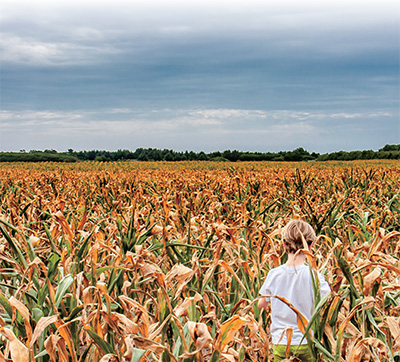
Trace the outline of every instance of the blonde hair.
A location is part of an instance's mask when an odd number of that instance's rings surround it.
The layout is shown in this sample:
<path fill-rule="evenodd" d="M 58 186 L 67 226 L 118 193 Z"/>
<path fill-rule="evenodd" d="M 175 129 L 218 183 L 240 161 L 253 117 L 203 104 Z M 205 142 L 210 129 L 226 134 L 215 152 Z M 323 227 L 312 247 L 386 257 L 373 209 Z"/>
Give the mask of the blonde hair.
<path fill-rule="evenodd" d="M 295 219 L 297 220 L 292 220 L 286 225 L 282 231 L 282 239 L 285 244 L 285 248 L 287 253 L 296 253 L 299 249 L 304 249 L 304 245 L 303 238 L 309 247 L 316 239 L 316 235 L 314 230 L 311 225 L 301 220 Z"/>

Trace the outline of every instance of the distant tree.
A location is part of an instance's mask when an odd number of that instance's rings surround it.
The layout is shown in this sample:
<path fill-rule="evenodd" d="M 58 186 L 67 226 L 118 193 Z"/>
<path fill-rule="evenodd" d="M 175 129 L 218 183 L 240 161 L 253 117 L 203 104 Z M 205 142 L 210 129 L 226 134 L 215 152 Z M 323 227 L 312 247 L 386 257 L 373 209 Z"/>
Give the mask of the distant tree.
<path fill-rule="evenodd" d="M 397 144 L 390 144 L 392 145 L 386 144 L 384 147 L 379 150 L 380 151 L 388 152 L 389 151 L 400 151 L 400 144 L 396 145 Z"/>
<path fill-rule="evenodd" d="M 222 156 L 221 152 L 217 151 L 215 152 L 209 153 L 208 156 L 209 159 L 220 157 L 222 157 Z"/>
<path fill-rule="evenodd" d="M 311 153 L 300 147 L 292 151 L 281 151 L 277 153 L 271 152 L 244 152 L 236 150 L 215 151 L 207 154 L 202 151 L 198 153 L 192 151 L 178 152 L 171 149 L 142 148 L 138 148 L 134 151 L 118 149 L 117 151 L 96 150 L 82 151 L 77 152 L 70 148 L 65 152 L 59 153 L 53 149 L 47 149 L 43 151 L 35 150 L 29 150 L 30 157 L 21 157 L 26 152 L 24 148 L 18 153 L 2 153 L 2 160 L 8 159 L 19 160 L 55 160 L 64 161 L 66 156 L 73 157 L 68 160 L 90 160 L 113 161 L 132 159 L 136 159 L 142 161 L 147 161 L 151 160 L 158 161 L 164 160 L 171 161 L 198 160 L 216 160 L 236 162 L 237 161 L 304 161 L 315 160 L 319 161 L 334 160 L 341 160 L 343 161 L 361 159 L 400 159 L 400 145 L 386 145 L 377 152 L 372 150 L 354 151 L 347 152 L 341 151 L 323 154 L 321 155 L 315 152 Z M 17 154 L 21 155 L 18 159 Z"/>
<path fill-rule="evenodd" d="M 202 151 L 198 154 L 198 160 L 202 160 L 204 161 L 208 159 L 206 154 Z"/>
<path fill-rule="evenodd" d="M 222 153 L 222 157 L 228 159 L 230 161 L 235 162 L 239 159 L 240 155 L 239 151 L 235 150 L 233 150 L 235 151 L 227 150 Z"/>
<path fill-rule="evenodd" d="M 168 161 L 172 161 L 174 160 L 174 156 L 173 156 L 172 152 L 168 151 L 169 152 L 164 153 L 163 158 L 163 160 Z"/>
<path fill-rule="evenodd" d="M 193 161 L 198 159 L 198 156 L 195 152 L 191 151 L 189 153 L 189 160 L 193 160 Z"/>

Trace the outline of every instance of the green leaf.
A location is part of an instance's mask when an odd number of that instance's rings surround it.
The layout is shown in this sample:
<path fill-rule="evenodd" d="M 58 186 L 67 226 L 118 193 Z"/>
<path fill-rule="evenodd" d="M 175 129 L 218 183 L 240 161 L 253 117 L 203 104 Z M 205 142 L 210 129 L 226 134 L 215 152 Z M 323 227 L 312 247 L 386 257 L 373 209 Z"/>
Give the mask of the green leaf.
<path fill-rule="evenodd" d="M 79 362 L 85 362 L 86 358 L 88 355 L 90 350 L 93 345 L 93 343 L 90 343 L 88 347 L 85 350 L 81 356 L 79 360 Z"/>
<path fill-rule="evenodd" d="M 146 352 L 146 350 L 144 350 L 133 347 L 133 352 L 132 357 L 130 362 L 139 362 L 143 356 Z M 166 350 L 164 350 L 162 362 L 166 362 L 171 360 L 169 359 L 164 360 L 164 357 Z M 168 356 L 169 358 L 169 353 Z"/>
<path fill-rule="evenodd" d="M 79 306 L 78 306 L 73 309 L 70 314 L 70 315 L 63 321 L 68 322 L 74 319 L 83 309 L 83 305 Z"/>
<path fill-rule="evenodd" d="M 27 268 L 27 264 L 25 259 L 19 247 L 13 240 L 7 232 L 5 228 L 1 225 L 0 224 L 0 229 L 3 235 L 7 241 L 12 250 L 16 253 L 17 257 L 17 260 L 23 265 L 25 269 Z M 0 222 L 8 226 L 10 225 L 4 221 L 0 219 Z"/>
<path fill-rule="evenodd" d="M 161 358 L 161 362 L 170 362 L 171 360 L 169 351 L 166 349 L 165 349 L 162 354 Z"/>
<path fill-rule="evenodd" d="M 12 317 L 12 308 L 8 301 L 8 300 L 4 295 L 0 294 L 0 303 L 1 305 L 5 310 L 10 317 Z"/>
<path fill-rule="evenodd" d="M 84 241 L 81 246 L 79 250 L 76 255 L 75 260 L 78 264 L 81 264 L 81 260 L 84 253 L 88 245 L 90 239 L 95 229 L 95 227 L 89 234 Z"/>
<path fill-rule="evenodd" d="M 344 258 L 340 256 L 337 260 L 340 268 L 348 281 L 350 286 L 350 288 L 356 300 L 357 299 L 360 297 L 360 296 L 358 291 L 355 286 L 353 278 L 351 271 L 350 265 L 348 263 Z"/>
<path fill-rule="evenodd" d="M 43 350 L 34 357 L 36 361 L 39 357 L 40 358 L 43 357 L 49 354 L 47 353 L 46 349 L 45 349 Z"/>
<path fill-rule="evenodd" d="M 55 307 L 58 308 L 59 304 L 60 304 L 63 297 L 66 293 L 73 282 L 73 277 L 69 274 L 62 278 L 58 286 L 55 296 Z"/>
<path fill-rule="evenodd" d="M 114 268 L 112 275 L 110 276 L 110 280 L 109 280 L 107 289 L 109 294 L 111 294 L 114 289 L 117 283 L 118 290 L 119 292 L 123 285 L 123 279 L 125 271 L 124 269 L 119 270 L 119 271 L 116 277 L 114 273 L 114 271 L 115 269 Z"/>
<path fill-rule="evenodd" d="M 47 276 L 50 280 L 53 279 L 54 276 L 57 270 L 57 267 L 60 260 L 61 259 L 59 255 L 55 253 L 51 253 L 48 259 L 47 270 Z"/>
<path fill-rule="evenodd" d="M 95 332 L 91 326 L 86 326 L 85 329 L 93 340 L 96 345 L 106 354 L 114 354 L 114 348 L 108 343 L 104 340 Z"/>
<path fill-rule="evenodd" d="M 45 223 L 44 226 L 45 232 L 50 243 L 50 245 L 51 251 L 55 253 L 56 252 L 56 248 L 54 244 L 53 237 L 52 239 L 51 233 Z"/>
<path fill-rule="evenodd" d="M 40 318 L 44 316 L 43 312 L 40 308 L 36 307 L 32 309 L 32 319 L 36 322 L 37 322 L 41 319 Z"/>
<path fill-rule="evenodd" d="M 336 361 L 336 359 L 321 343 L 317 340 L 314 341 L 314 342 L 317 349 L 324 354 L 325 358 L 330 361 Z"/>
<path fill-rule="evenodd" d="M 239 353 L 239 362 L 244 362 L 245 360 L 245 356 L 246 352 L 245 354 L 246 351 L 244 347 L 245 346 L 242 346 Z"/>
<path fill-rule="evenodd" d="M 212 355 L 210 361 L 211 362 L 216 362 L 220 361 L 220 352 L 217 350 L 215 350 Z"/>

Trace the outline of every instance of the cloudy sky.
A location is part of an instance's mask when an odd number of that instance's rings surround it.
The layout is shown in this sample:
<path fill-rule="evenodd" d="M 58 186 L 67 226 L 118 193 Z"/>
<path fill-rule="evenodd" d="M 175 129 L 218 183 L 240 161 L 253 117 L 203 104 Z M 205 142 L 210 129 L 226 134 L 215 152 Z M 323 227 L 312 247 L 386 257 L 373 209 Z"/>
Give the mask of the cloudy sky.
<path fill-rule="evenodd" d="M 0 6 L 1 99 L 0 124 L 0 151 L 13 151 L 37 149 L 76 150 L 106 149 L 111 150 L 147 147 L 211 152 L 216 150 L 267 151 L 293 150 L 298 147 L 321 153 L 341 150 L 378 149 L 387 144 L 400 143 L 400 100 L 399 89 L 400 7 L 397 0 L 301 0 L 200 0 L 92 0 L 2 0 Z"/>

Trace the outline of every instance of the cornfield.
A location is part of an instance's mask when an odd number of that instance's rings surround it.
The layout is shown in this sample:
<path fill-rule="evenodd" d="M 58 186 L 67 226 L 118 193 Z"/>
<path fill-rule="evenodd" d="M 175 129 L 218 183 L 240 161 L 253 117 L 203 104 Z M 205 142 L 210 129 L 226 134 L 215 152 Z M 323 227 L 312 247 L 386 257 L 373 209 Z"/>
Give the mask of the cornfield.
<path fill-rule="evenodd" d="M 149 361 L 271 361 L 270 315 L 257 309 L 258 292 L 269 270 L 285 262 L 286 258 L 279 231 L 290 218 L 300 218 L 310 223 L 317 232 L 318 240 L 309 257 L 309 263 L 323 274 L 331 287 L 332 293 L 322 299 L 316 297 L 314 314 L 309 322 L 299 317 L 316 361 L 400 361 L 400 169 L 397 161 L 338 163 L 242 163 L 234 164 L 203 162 L 161 163 L 81 163 L 72 165 L 42 164 L 0 164 L 0 334 L 0 361 L 144 362 Z"/>

